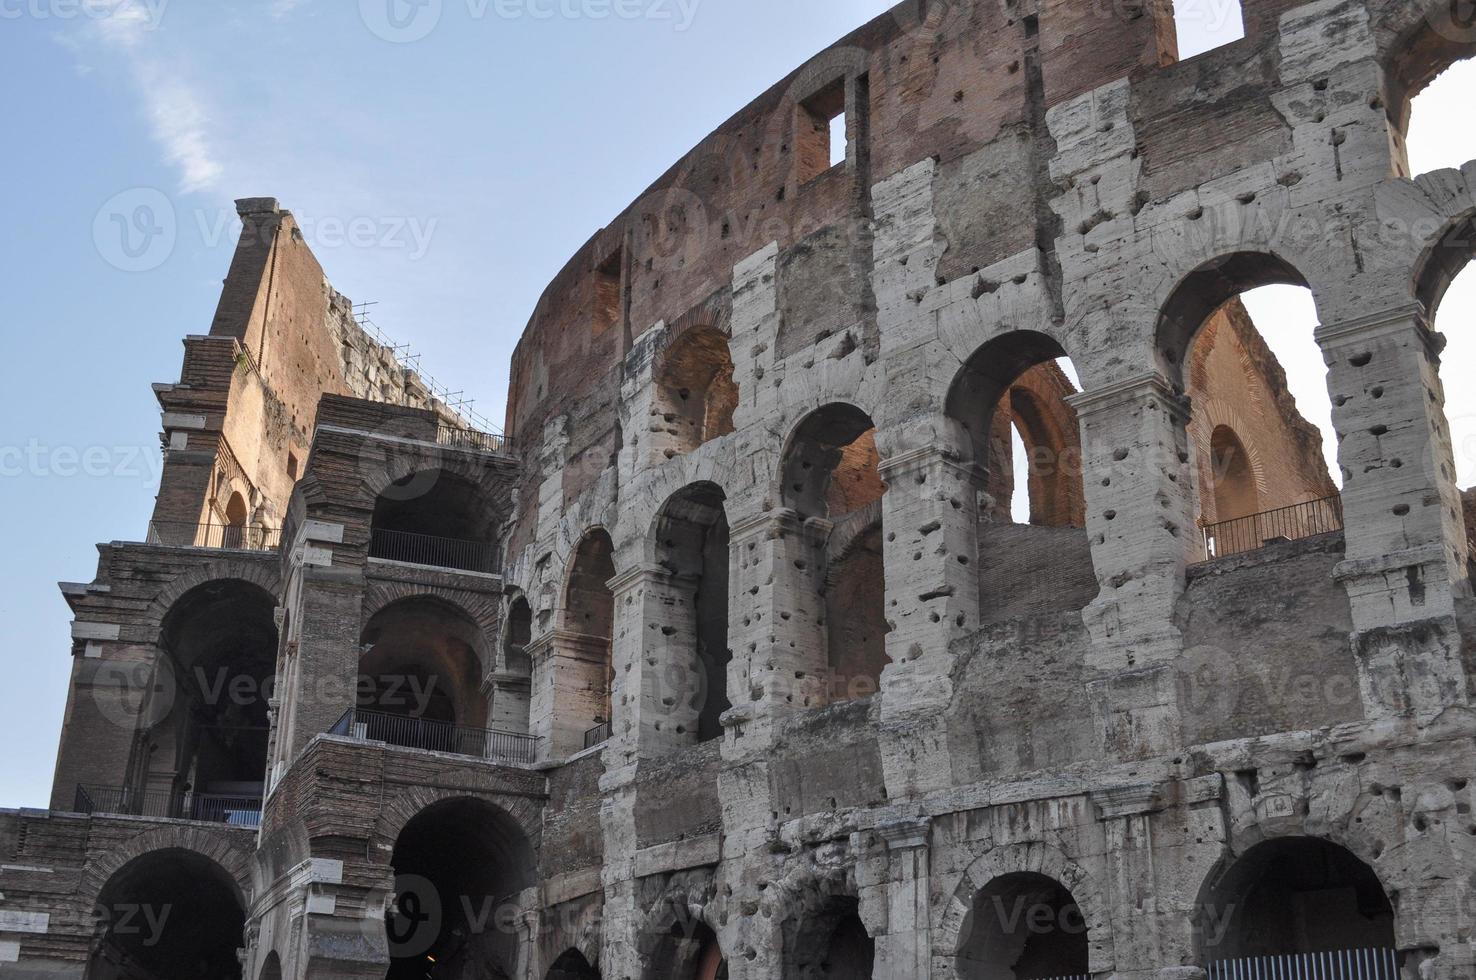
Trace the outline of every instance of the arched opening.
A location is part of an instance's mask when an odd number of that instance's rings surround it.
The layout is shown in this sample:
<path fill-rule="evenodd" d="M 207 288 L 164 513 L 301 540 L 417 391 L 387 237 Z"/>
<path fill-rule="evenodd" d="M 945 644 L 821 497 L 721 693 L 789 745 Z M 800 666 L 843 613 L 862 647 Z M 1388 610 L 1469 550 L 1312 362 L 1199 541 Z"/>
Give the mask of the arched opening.
<path fill-rule="evenodd" d="M 1456 486 L 1461 488 L 1467 539 L 1476 543 L 1476 387 L 1452 382 L 1452 365 L 1462 366 L 1476 363 L 1476 332 L 1468 328 L 1476 319 L 1476 274 L 1470 262 L 1476 250 L 1476 215 L 1471 215 L 1448 230 L 1428 257 L 1416 287 L 1416 295 L 1423 302 L 1432 327 L 1444 337 L 1446 345 L 1440 356 L 1444 413 L 1450 428 Z M 1404 146 L 1408 157 L 1402 173 L 1423 174 L 1446 168 L 1459 169 L 1476 158 L 1476 131 L 1466 124 L 1470 92 L 1476 88 L 1476 59 L 1470 58 L 1470 47 L 1431 47 L 1428 43 L 1409 46 L 1417 70 L 1409 88 L 1416 93 L 1409 103 L 1407 130 L 1396 127 L 1396 132 L 1408 132 Z M 1424 74 L 1433 80 L 1420 84 Z"/>
<path fill-rule="evenodd" d="M 531 659 L 527 649 L 532 637 L 532 609 L 526 597 L 518 593 L 509 604 L 503 628 L 500 669 L 494 680 L 492 711 L 493 728 L 527 735 L 530 725 Z"/>
<path fill-rule="evenodd" d="M 1345 959 L 1337 954 L 1369 950 L 1376 952 L 1358 958 L 1372 967 L 1359 975 L 1379 980 L 1394 980 L 1394 910 L 1374 871 L 1344 847 L 1318 838 L 1294 837 L 1265 841 L 1220 868 L 1205 885 L 1195 915 L 1195 929 L 1203 964 L 1217 977 L 1232 975 L 1237 961 L 1269 956 L 1285 957 L 1305 969 L 1292 975 L 1309 975 L 1305 968 L 1312 964 L 1344 965 Z M 1345 975 L 1337 969 L 1323 975 Z"/>
<path fill-rule="evenodd" d="M 963 926 L 961 941 L 956 960 L 957 976 L 966 980 L 1039 980 L 1088 976 L 1090 953 L 1087 923 L 1070 891 L 1058 881 L 1037 873 L 1011 873 L 996 878 L 977 892 Z"/>
<path fill-rule="evenodd" d="M 868 980 L 873 976 L 875 944 L 860 917 L 858 900 L 852 896 L 838 895 L 828 898 L 802 920 L 792 920 L 786 924 L 782 975 L 785 980 L 817 980 L 822 977 L 840 980 Z"/>
<path fill-rule="evenodd" d="M 703 326 L 688 329 L 679 335 L 661 356 L 656 373 L 658 406 L 670 445 L 665 448 L 668 457 L 690 451 L 709 441 L 734 431 L 734 413 L 739 401 L 728 337 L 715 328 Z"/>
<path fill-rule="evenodd" d="M 728 980 L 728 965 L 717 936 L 706 923 L 681 913 L 663 934 L 651 938 L 646 975 L 654 980 Z"/>
<path fill-rule="evenodd" d="M 1233 429 L 1226 425 L 1220 425 L 1213 430 L 1210 453 L 1211 477 L 1217 514 L 1225 520 L 1252 515 L 1260 511 L 1256 474 L 1243 443 Z"/>
<path fill-rule="evenodd" d="M 863 410 L 849 404 L 834 403 L 814 411 L 802 421 L 791 438 L 782 469 L 784 502 L 802 517 L 824 519 L 831 523 L 822 554 L 815 557 L 824 574 L 819 584 L 823 598 L 828 700 L 839 701 L 869 695 L 879 689 L 881 673 L 886 664 L 885 572 L 883 549 L 882 481 L 873 421 Z"/>
<path fill-rule="evenodd" d="M 275 950 L 267 955 L 258 974 L 258 980 L 283 980 L 283 975 L 280 960 Z"/>
<path fill-rule="evenodd" d="M 269 733 L 268 702 L 272 694 L 278 638 L 274 596 L 254 584 L 234 579 L 209 582 L 190 590 L 171 607 L 161 626 L 152 700 L 142 716 L 148 728 L 137 733 L 130 776 L 126 787 L 86 787 L 94 805 L 99 810 L 253 825 L 259 818 Z"/>
<path fill-rule="evenodd" d="M 979 578 L 981 614 L 986 621 L 1010 618 L 1049 608 L 1054 611 L 1083 608 L 1098 592 L 1086 531 L 1081 442 L 1077 416 L 1068 399 L 1078 392 L 1075 369 L 1056 339 L 1035 331 L 1015 331 L 986 342 L 968 359 L 951 385 L 945 411 L 964 431 L 967 458 L 981 468 L 985 502 L 979 513 Z M 991 559 L 997 555 L 1010 555 L 1008 563 Z"/>
<path fill-rule="evenodd" d="M 658 514 L 655 531 L 657 561 L 671 577 L 677 601 L 669 610 L 670 622 L 662 629 L 671 637 L 672 649 L 690 650 L 692 658 L 687 668 L 673 665 L 689 678 L 672 696 L 676 708 L 670 720 L 674 734 L 701 742 L 722 736 L 720 717 L 731 705 L 727 692 L 727 670 L 731 657 L 728 639 L 729 532 L 724 506 L 725 494 L 713 483 L 697 483 L 678 492 L 665 503 Z"/>
<path fill-rule="evenodd" d="M 401 746 L 483 756 L 487 751 L 485 700 L 481 692 L 484 635 L 480 626 L 457 607 L 433 598 L 421 597 L 394 602 L 375 613 L 361 634 L 359 672 L 355 719 L 363 736 Z"/>
<path fill-rule="evenodd" d="M 245 530 L 249 517 L 248 508 L 245 498 L 238 492 L 232 492 L 225 509 L 224 548 L 242 548 L 246 542 Z"/>
<path fill-rule="evenodd" d="M 584 746 L 589 747 L 602 741 L 613 719 L 612 694 L 614 678 L 613 646 L 614 598 L 608 583 L 615 577 L 614 547 L 608 532 L 595 528 L 584 535 L 575 551 L 570 567 L 566 592 L 566 630 L 570 633 L 569 644 L 574 669 L 564 672 L 556 683 L 573 685 L 575 689 L 559 700 L 562 710 L 575 710 L 580 726 L 586 730 Z"/>
<path fill-rule="evenodd" d="M 429 978 L 470 976 L 512 978 L 516 966 L 518 935 L 504 926 L 517 918 L 519 893 L 536 881 L 536 858 L 522 829 L 504 810 L 478 799 L 461 798 L 431 805 L 412 819 L 398 835 L 390 861 L 395 875 L 395 900 L 385 920 L 391 963 L 386 980 L 423 980 Z"/>
<path fill-rule="evenodd" d="M 1458 3 L 1434 12 L 1452 19 L 1443 25 L 1432 18 L 1422 19 L 1414 33 L 1395 44 L 1395 56 L 1384 74 L 1388 88 L 1384 101 L 1394 150 L 1394 175 L 1408 178 L 1444 168 L 1457 168 L 1476 158 L 1476 134 L 1464 123 L 1469 114 L 1469 94 L 1476 86 L 1476 24 Z M 1466 23 L 1456 23 L 1464 11 Z"/>
<path fill-rule="evenodd" d="M 551 966 L 546 976 L 546 980 L 600 980 L 601 976 L 600 972 L 590 964 L 585 956 L 577 950 L 571 949 L 562 954 Z"/>
<path fill-rule="evenodd" d="M 87 980 L 239 980 L 242 974 L 236 951 L 242 947 L 245 912 L 236 882 L 218 864 L 196 852 L 180 849 L 163 849 L 132 860 L 110 878 L 100 894 L 95 907 L 99 932 L 87 966 Z"/>
<path fill-rule="evenodd" d="M 1313 337 L 1319 320 L 1310 290 L 1296 269 L 1273 254 L 1235 253 L 1202 266 L 1180 283 L 1161 315 L 1158 332 L 1161 365 L 1167 377 L 1187 394 L 1190 412 L 1185 435 L 1192 476 L 1194 511 L 1201 533 L 1191 545 L 1191 557 L 1199 561 L 1254 550 L 1271 541 L 1302 538 L 1342 529 L 1336 462 L 1337 443 L 1322 351 Z"/>
<path fill-rule="evenodd" d="M 385 488 L 376 500 L 371 523 L 370 556 L 378 559 L 489 574 L 498 570 L 496 515 L 483 503 L 479 487 L 463 477 L 443 470 L 426 470 L 409 475 Z"/>

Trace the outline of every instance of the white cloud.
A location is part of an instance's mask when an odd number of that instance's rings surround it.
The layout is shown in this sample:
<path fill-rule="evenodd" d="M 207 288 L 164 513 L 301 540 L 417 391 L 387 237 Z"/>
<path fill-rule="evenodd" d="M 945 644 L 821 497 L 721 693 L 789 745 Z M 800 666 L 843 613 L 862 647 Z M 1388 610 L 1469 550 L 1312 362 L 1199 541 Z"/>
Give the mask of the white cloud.
<path fill-rule="evenodd" d="M 151 135 L 164 151 L 165 159 L 179 170 L 182 191 L 189 192 L 211 189 L 217 184 L 223 170 L 211 145 L 209 117 L 202 102 L 177 70 L 161 59 L 156 52 L 155 33 L 161 24 L 169 0 L 128 0 L 116 7 L 109 16 L 93 22 L 98 37 L 104 45 L 120 53 L 132 75 L 150 125 Z"/>
<path fill-rule="evenodd" d="M 292 13 L 297 7 L 301 6 L 304 0 L 273 0 L 269 9 L 270 16 L 274 19 L 281 19 L 286 17 Z"/>

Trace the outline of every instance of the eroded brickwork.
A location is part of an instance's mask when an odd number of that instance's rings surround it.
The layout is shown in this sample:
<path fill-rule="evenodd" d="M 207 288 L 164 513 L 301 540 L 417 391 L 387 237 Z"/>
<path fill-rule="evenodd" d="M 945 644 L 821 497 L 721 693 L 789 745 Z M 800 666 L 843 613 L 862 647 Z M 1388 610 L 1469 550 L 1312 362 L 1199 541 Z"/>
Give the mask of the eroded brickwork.
<path fill-rule="evenodd" d="M 210 864 L 223 925 L 240 931 L 241 977 L 944 978 L 1194 980 L 1271 953 L 1308 977 L 1356 946 L 1377 980 L 1465 980 L 1476 973 L 1471 691 L 1476 645 L 1465 514 L 1442 408 L 1437 302 L 1470 255 L 1476 164 L 1410 179 L 1402 150 L 1410 96 L 1473 45 L 1442 4 L 1387 0 L 1246 0 L 1246 39 L 1181 62 L 1168 4 L 937 2 L 904 4 L 819 55 L 719 128 L 574 257 L 546 291 L 513 358 L 507 439 L 457 428 L 360 337 L 275 204 L 243 203 L 248 225 L 276 227 L 270 248 L 244 236 L 211 337 L 188 340 L 184 384 L 164 393 L 170 454 L 160 505 L 193 523 L 216 498 L 222 433 L 284 539 L 253 554 L 240 539 L 108 545 L 94 583 L 68 586 L 77 664 L 52 813 L 0 815 L 0 973 L 117 976 L 130 955 L 146 977 L 169 972 L 118 932 L 53 926 Z M 196 665 L 198 603 L 270 595 L 273 676 L 256 809 L 207 776 L 216 743 L 131 687 L 128 665 Z M 1311 288 L 1339 440 L 1337 480 L 1237 296 L 1273 282 Z M 1010 521 L 1012 425 L 1029 452 L 1030 524 Z M 75 787 L 165 791 L 165 813 Z M 846 159 L 827 170 L 826 121 L 845 113 Z M 194 719 L 215 702 L 178 685 Z M 260 276 L 277 260 L 284 296 Z"/>

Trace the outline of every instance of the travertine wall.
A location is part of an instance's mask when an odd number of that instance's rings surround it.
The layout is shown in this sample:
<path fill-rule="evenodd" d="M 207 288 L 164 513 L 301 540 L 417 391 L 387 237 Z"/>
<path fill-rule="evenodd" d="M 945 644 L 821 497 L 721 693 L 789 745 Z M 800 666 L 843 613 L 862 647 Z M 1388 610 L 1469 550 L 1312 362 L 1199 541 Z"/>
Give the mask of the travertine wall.
<path fill-rule="evenodd" d="M 1262 841 L 1319 838 L 1351 855 L 1383 889 L 1405 978 L 1463 980 L 1473 975 L 1472 610 L 1465 525 L 1443 413 L 1433 306 L 1470 251 L 1449 237 L 1476 217 L 1476 163 L 1409 181 L 1401 150 L 1407 98 L 1449 60 L 1473 50 L 1444 5 L 1380 0 L 1246 0 L 1246 39 L 1179 63 L 1167 4 L 937 2 L 904 4 L 821 54 L 725 124 L 591 241 L 549 286 L 515 354 L 508 426 L 519 458 L 437 446 L 434 415 L 332 396 L 320 405 L 306 473 L 294 492 L 278 579 L 284 619 L 267 820 L 249 892 L 244 976 L 382 977 L 392 962 L 383 916 L 397 891 L 393 851 L 413 820 L 469 798 L 499 816 L 445 848 L 497 852 L 514 915 L 469 942 L 521 979 L 581 960 L 621 980 L 690 976 L 715 938 L 731 978 L 808 977 L 833 964 L 892 980 L 960 976 L 978 897 L 1003 877 L 1033 874 L 1068 888 L 1087 929 L 1086 973 L 1125 980 L 1202 979 L 1223 884 Z M 325 735 L 352 699 L 322 695 L 321 678 L 353 678 L 368 617 L 399 599 L 429 596 L 459 606 L 479 626 L 487 715 L 541 736 L 532 766 Z M 1290 411 L 1277 369 L 1232 306 L 1205 335 L 1204 322 L 1245 289 L 1272 283 L 1308 285 L 1316 299 L 1341 469 L 1345 530 L 1201 563 L 1206 431 L 1233 416 L 1262 451 L 1268 498 L 1327 495 L 1312 434 Z M 1050 528 L 999 523 L 990 411 L 1021 373 L 1064 355 L 1076 366 L 1080 496 Z M 475 482 L 503 532 L 503 572 L 480 576 L 378 564 L 368 556 L 373 501 L 400 476 L 433 467 Z M 597 531 L 612 541 L 611 731 L 598 747 L 577 742 L 603 646 L 571 626 L 575 553 Z M 835 696 L 857 665 L 854 610 L 885 621 L 879 693 L 854 701 Z M 881 580 L 851 591 L 866 608 L 836 610 L 836 560 L 879 543 Z M 815 119 L 842 105 L 849 115 L 846 163 L 816 174 Z M 699 669 L 711 661 L 712 582 L 726 580 L 727 676 Z M 76 586 L 81 643 L 127 642 L 81 611 L 107 594 Z M 502 633 L 512 601 L 527 601 L 531 625 L 513 657 Z M 705 384 L 722 423 L 698 428 L 682 406 Z M 726 527 L 726 575 L 697 544 Z M 832 467 L 859 462 L 841 477 L 867 494 L 829 494 Z M 717 697 L 729 703 L 713 733 L 700 720 Z M 513 854 L 536 856 L 534 878 L 511 873 Z M 1194 362 L 1195 336 L 1219 341 Z"/>

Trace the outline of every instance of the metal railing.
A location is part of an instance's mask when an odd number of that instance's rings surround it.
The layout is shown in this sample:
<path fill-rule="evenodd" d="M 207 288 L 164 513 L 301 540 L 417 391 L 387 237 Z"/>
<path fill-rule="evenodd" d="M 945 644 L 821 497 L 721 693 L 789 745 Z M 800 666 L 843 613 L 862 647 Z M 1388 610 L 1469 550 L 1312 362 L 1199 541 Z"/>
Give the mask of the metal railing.
<path fill-rule="evenodd" d="M 1204 526 L 1203 530 L 1206 556 L 1213 559 L 1257 550 L 1276 540 L 1295 540 L 1343 529 L 1343 512 L 1341 496 L 1335 495 L 1329 497 Z"/>
<path fill-rule="evenodd" d="M 498 551 L 494 545 L 484 542 L 439 537 L 391 530 L 376 529 L 371 532 L 370 557 L 417 565 L 493 574 L 499 571 Z"/>
<path fill-rule="evenodd" d="M 281 530 L 260 527 L 151 521 L 146 543 L 153 545 L 222 550 L 275 551 L 281 546 Z"/>
<path fill-rule="evenodd" d="M 511 455 L 512 449 L 505 435 L 485 432 L 473 429 L 453 426 L 443 422 L 438 424 L 436 439 L 438 445 L 453 448 L 500 455 Z"/>
<path fill-rule="evenodd" d="M 589 749 L 604 742 L 608 741 L 611 736 L 612 730 L 610 722 L 603 722 L 584 732 L 583 745 L 584 749 Z"/>
<path fill-rule="evenodd" d="M 1212 962 L 1208 969 L 1209 980 L 1400 980 L 1396 951 L 1389 948 L 1368 948 L 1364 949 L 1245 958 Z"/>
<path fill-rule="evenodd" d="M 329 734 L 386 743 L 397 746 L 449 753 L 515 764 L 531 764 L 535 761 L 536 737 L 525 734 L 460 726 L 447 722 L 355 709 L 351 709 L 329 730 Z"/>
<path fill-rule="evenodd" d="M 261 823 L 262 797 L 164 791 L 141 791 L 128 788 L 78 785 L 75 797 L 75 811 L 84 814 L 121 815 L 181 819 L 256 828 Z"/>

